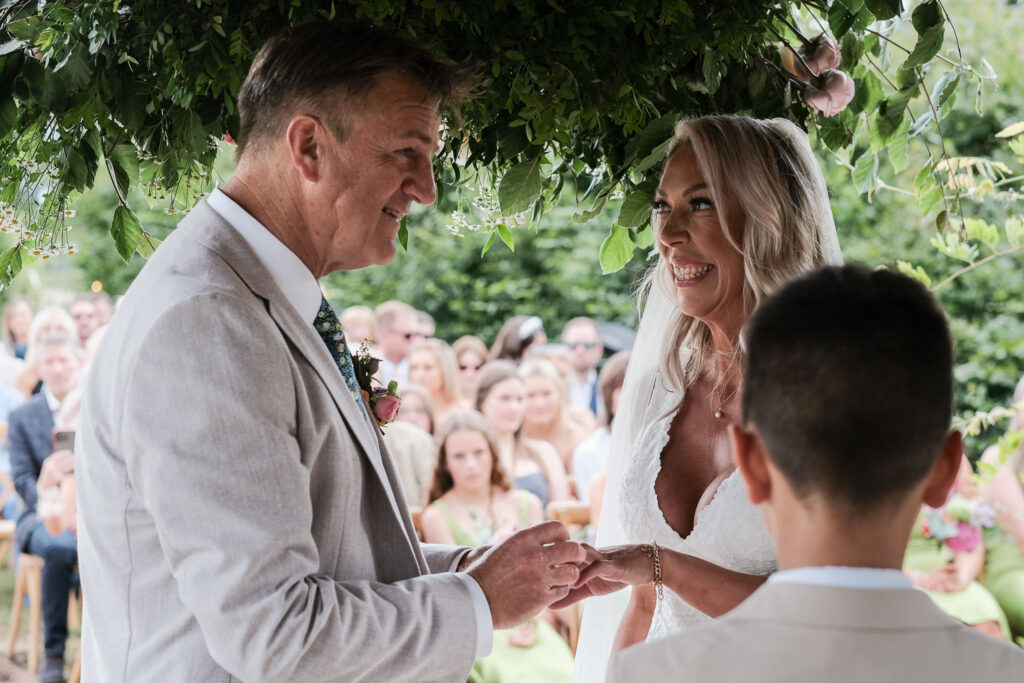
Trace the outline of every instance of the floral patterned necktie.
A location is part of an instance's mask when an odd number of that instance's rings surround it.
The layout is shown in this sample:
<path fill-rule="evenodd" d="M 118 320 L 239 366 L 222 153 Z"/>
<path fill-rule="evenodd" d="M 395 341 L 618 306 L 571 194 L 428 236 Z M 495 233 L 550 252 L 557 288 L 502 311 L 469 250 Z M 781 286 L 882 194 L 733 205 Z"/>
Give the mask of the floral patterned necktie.
<path fill-rule="evenodd" d="M 366 415 L 366 409 L 355 374 L 353 361 L 347 346 L 340 321 L 326 298 L 322 297 L 321 305 L 314 321 L 314 327 L 327 347 L 356 403 Z"/>

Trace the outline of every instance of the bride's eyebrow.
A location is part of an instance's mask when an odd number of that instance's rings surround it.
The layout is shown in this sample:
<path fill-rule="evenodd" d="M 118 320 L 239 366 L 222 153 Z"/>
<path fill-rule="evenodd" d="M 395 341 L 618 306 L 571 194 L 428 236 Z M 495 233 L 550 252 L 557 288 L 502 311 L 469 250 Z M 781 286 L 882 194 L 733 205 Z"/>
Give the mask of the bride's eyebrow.
<path fill-rule="evenodd" d="M 683 193 L 684 197 L 694 193 L 698 191 L 707 189 L 708 187 L 707 183 L 698 183 L 687 188 Z"/>

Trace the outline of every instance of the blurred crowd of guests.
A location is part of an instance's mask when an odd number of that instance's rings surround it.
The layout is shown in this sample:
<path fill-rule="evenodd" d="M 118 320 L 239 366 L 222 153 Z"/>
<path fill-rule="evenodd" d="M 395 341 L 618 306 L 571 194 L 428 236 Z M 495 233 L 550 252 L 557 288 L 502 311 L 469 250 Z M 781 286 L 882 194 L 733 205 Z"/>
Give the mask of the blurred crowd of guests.
<path fill-rule="evenodd" d="M 27 552 L 45 559 L 42 574 L 42 608 L 45 658 L 40 673 L 40 681 L 63 681 L 63 675 L 69 593 L 77 587 L 77 551 L 73 445 L 85 372 L 114 309 L 110 298 L 103 292 L 75 297 L 67 307 L 47 307 L 37 312 L 27 299 L 10 299 L 4 308 L 2 332 L 4 353 L 0 354 L 0 430 L 4 437 L 0 460 L 0 481 L 5 495 L 2 513 L 5 518 L 16 520 L 14 553 Z"/>

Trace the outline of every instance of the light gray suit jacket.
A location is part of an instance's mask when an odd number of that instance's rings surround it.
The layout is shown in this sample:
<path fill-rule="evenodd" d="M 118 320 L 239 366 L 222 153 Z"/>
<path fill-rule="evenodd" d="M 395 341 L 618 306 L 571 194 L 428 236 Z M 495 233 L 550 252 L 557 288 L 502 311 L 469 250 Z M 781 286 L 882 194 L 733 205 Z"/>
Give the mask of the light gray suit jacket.
<path fill-rule="evenodd" d="M 896 682 L 900 683 L 960 681 L 1002 683 L 1024 680 L 1024 651 L 972 630 L 940 611 L 926 594 L 916 590 L 871 590 L 771 583 L 762 586 L 738 607 L 715 622 L 625 650 L 612 658 L 607 681 L 618 683 L 646 680 L 797 683 L 823 682 L 838 683 Z"/>
<path fill-rule="evenodd" d="M 203 202 L 197 206 L 147 264 L 121 303 L 90 371 L 81 420 L 76 468 L 79 490 L 80 565 L 84 589 L 84 678 L 96 682 L 132 681 L 463 681 L 475 659 L 476 622 L 470 590 L 448 569 L 463 550 L 418 544 L 396 475 L 377 430 L 360 412 L 322 340 L 286 299 L 243 238 Z M 385 488 L 392 489 L 402 513 L 396 515 Z"/>

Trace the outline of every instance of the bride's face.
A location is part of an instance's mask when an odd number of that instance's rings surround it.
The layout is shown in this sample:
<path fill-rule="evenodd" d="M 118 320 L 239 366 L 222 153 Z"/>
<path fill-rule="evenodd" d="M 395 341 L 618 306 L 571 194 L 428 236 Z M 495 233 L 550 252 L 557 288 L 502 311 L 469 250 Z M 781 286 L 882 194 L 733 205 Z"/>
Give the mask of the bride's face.
<path fill-rule="evenodd" d="M 683 145 L 670 157 L 656 193 L 652 216 L 659 251 L 672 276 L 677 304 L 682 312 L 713 325 L 739 329 L 744 317 L 743 302 L 744 262 L 742 253 L 732 246 L 726 236 L 726 229 L 738 245 L 742 243 L 745 215 L 730 187 L 724 187 L 718 192 L 722 207 L 717 206 L 691 147 Z M 719 208 L 727 224 L 722 225 Z"/>

